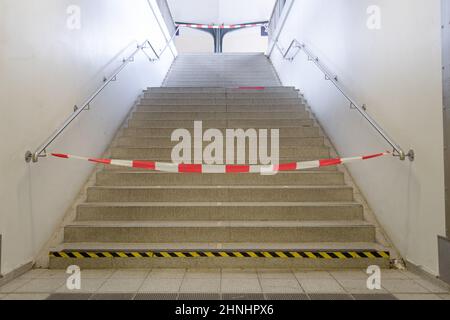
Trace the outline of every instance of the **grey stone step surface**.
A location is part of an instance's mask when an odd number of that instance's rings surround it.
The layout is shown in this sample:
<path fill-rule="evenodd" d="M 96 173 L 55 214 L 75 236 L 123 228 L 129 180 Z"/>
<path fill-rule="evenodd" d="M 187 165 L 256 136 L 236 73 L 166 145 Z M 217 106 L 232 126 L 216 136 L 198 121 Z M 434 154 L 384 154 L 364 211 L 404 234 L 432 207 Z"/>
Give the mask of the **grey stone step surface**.
<path fill-rule="evenodd" d="M 211 99 L 227 99 L 231 100 L 238 99 L 284 99 L 288 98 L 291 99 L 298 99 L 298 92 L 294 91 L 290 92 L 274 92 L 270 93 L 254 91 L 255 92 L 239 93 L 200 93 L 196 92 L 190 93 L 144 93 L 143 98 L 152 99 Z"/>
<path fill-rule="evenodd" d="M 225 128 L 236 129 L 240 128 L 245 129 L 251 128 L 262 129 L 280 129 L 286 127 L 295 127 L 314 126 L 314 119 L 261 119 L 257 120 L 251 119 L 241 119 L 239 120 L 207 120 L 203 121 L 203 129 L 216 128 Z M 171 128 L 175 129 L 184 128 L 194 128 L 194 121 L 190 120 L 167 120 L 163 121 L 153 120 L 142 120 L 128 119 L 128 127 L 135 128 Z"/>
<path fill-rule="evenodd" d="M 65 243 L 76 242 L 126 242 L 130 243 L 163 242 L 262 242 L 350 242 L 355 241 L 370 242 L 375 240 L 375 227 L 363 221 L 352 220 L 348 221 L 232 221 L 227 221 L 106 221 L 77 221 L 66 226 L 64 233 L 64 239 Z"/>
<path fill-rule="evenodd" d="M 335 171 L 297 172 L 280 172 L 272 176 L 256 174 L 235 175 L 225 174 L 183 174 L 155 172 L 144 172 L 118 171 L 101 171 L 96 174 L 96 186 L 145 186 L 192 185 L 202 185 L 206 186 L 225 185 L 276 185 L 280 186 L 295 185 L 302 186 L 325 185 L 344 185 L 344 176 L 342 172 Z"/>
<path fill-rule="evenodd" d="M 132 160 L 161 158 L 164 159 L 171 159 L 171 156 L 173 149 L 172 147 L 162 148 L 152 147 L 154 148 L 124 147 L 111 147 L 111 157 L 117 159 L 128 159 Z M 313 146 L 285 147 L 281 146 L 279 149 L 279 159 L 304 159 L 309 156 L 313 159 L 321 159 L 330 157 L 330 150 L 324 146 Z M 248 147 L 248 144 L 246 148 L 235 147 L 235 162 L 239 153 L 242 152 L 247 156 L 245 158 L 247 162 L 250 155 L 253 154 L 258 158 L 258 149 Z M 203 149 L 198 149 L 191 148 L 192 156 L 197 149 L 202 154 Z M 223 155 L 225 158 L 226 142 L 223 147 Z M 227 164 L 233 164 L 232 162 Z"/>
<path fill-rule="evenodd" d="M 285 112 L 262 112 L 258 113 L 254 112 L 157 112 L 135 111 L 132 116 L 132 120 L 227 120 L 250 119 L 254 120 L 263 119 L 309 119 L 310 115 L 308 111 Z"/>
<path fill-rule="evenodd" d="M 166 138 L 171 137 L 172 132 L 178 128 L 176 127 L 158 127 L 144 128 L 128 127 L 123 129 L 122 134 L 120 138 L 127 137 L 145 137 Z M 320 132 L 318 127 L 308 126 L 296 126 L 294 127 L 286 127 L 278 128 L 279 130 L 280 138 L 287 138 L 291 137 L 295 138 L 310 137 L 320 137 Z M 227 131 L 225 127 L 217 127 L 216 129 L 220 130 L 223 134 Z M 193 124 L 189 128 L 185 128 L 193 135 Z M 204 129 L 209 129 L 205 127 L 205 123 L 203 123 Z"/>
<path fill-rule="evenodd" d="M 166 137 L 158 138 L 154 137 L 124 136 L 117 139 L 114 146 L 133 147 L 157 148 L 172 147 L 179 142 L 175 141 L 177 142 L 171 141 L 171 133 Z M 279 138 L 279 145 L 282 147 L 314 146 L 324 146 L 324 137 L 316 136 L 318 137 L 309 137 L 287 138 Z M 228 138 L 227 139 L 224 133 L 224 143 L 232 143 L 234 139 Z M 203 142 L 203 147 L 207 146 L 210 142 Z M 270 141 L 270 136 L 267 140 Z"/>
<path fill-rule="evenodd" d="M 191 252 L 211 250 L 246 251 L 330 251 L 347 252 L 347 257 L 335 259 L 295 259 L 216 257 L 187 257 L 169 258 L 147 257 L 135 258 L 131 253 L 127 259 L 118 255 L 94 259 L 50 255 L 50 268 L 61 268 L 74 264 L 84 268 L 147 268 L 151 267 L 222 268 L 302 268 L 309 269 L 364 268 L 370 265 L 389 267 L 389 259 L 385 257 L 360 258 L 349 255 L 349 251 L 382 251 L 387 250 L 376 242 L 376 226 L 365 221 L 364 206 L 355 200 L 353 188 L 346 184 L 343 173 L 335 166 L 292 172 L 283 172 L 269 176 L 257 174 L 183 174 L 156 172 L 143 169 L 104 165 L 99 165 L 94 182 L 87 187 L 84 201 L 76 206 L 75 219 L 64 226 L 64 240 L 50 251 L 85 252 L 111 252 L 186 251 Z M 331 151 L 313 117 L 306 109 L 298 90 L 292 87 L 282 87 L 270 61 L 262 54 L 189 54 L 178 56 L 167 75 L 163 87 L 145 89 L 108 151 L 107 156 L 111 158 L 171 162 L 171 148 L 179 142 L 169 141 L 174 130 L 185 129 L 193 136 L 194 120 L 202 121 L 203 131 L 214 128 L 225 135 L 226 129 L 280 129 L 280 163 L 330 158 Z M 251 149 L 245 146 L 246 159 Z"/>
<path fill-rule="evenodd" d="M 217 99 L 206 98 L 202 99 L 197 98 L 193 99 L 180 98 L 174 99 L 150 98 L 144 98 L 140 99 L 140 104 L 143 105 L 254 105 L 258 106 L 265 105 L 284 105 L 301 104 L 302 100 L 299 98 L 287 98 L 283 99 L 275 98 L 266 99 L 262 97 L 260 98 L 254 98 L 250 99 L 246 98 L 224 99 L 217 98 Z"/>
<path fill-rule="evenodd" d="M 363 206 L 355 202 L 230 202 L 135 202 L 131 203 L 115 202 L 93 202 L 81 204 L 77 209 L 77 221 L 100 221 L 104 220 L 115 221 L 145 221 L 149 220 L 180 221 L 189 220 L 193 221 L 200 220 L 241 220 L 254 221 L 263 220 L 267 221 L 274 220 L 314 220 L 318 221 L 327 220 L 363 220 Z"/>
<path fill-rule="evenodd" d="M 181 186 L 172 186 L 118 187 L 98 186 L 88 187 L 87 192 L 87 202 L 158 202 L 163 201 L 184 202 L 189 201 L 244 202 L 251 201 L 283 202 L 287 201 L 334 202 L 340 201 L 344 202 L 353 201 L 353 191 L 351 187 L 345 186 L 244 186 L 198 186 L 185 185 Z"/>
<path fill-rule="evenodd" d="M 299 92 L 293 87 L 266 87 L 262 90 L 258 89 L 231 88 L 217 87 L 216 88 L 212 87 L 148 87 L 143 93 L 221 93 L 256 94 L 280 93 L 284 93 Z"/>
<path fill-rule="evenodd" d="M 138 112 L 210 112 L 248 112 L 257 113 L 259 112 L 264 113 L 295 112 L 305 112 L 305 106 L 300 104 L 284 105 L 214 105 L 144 105 L 138 104 L 135 109 Z"/>

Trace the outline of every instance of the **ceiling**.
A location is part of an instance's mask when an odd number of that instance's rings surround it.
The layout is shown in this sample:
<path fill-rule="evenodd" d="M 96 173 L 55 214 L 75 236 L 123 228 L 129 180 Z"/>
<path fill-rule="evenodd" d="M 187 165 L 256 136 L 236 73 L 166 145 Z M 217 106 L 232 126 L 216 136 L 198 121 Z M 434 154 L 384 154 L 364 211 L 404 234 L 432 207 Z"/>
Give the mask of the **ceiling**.
<path fill-rule="evenodd" d="M 186 22 L 206 24 L 235 24 L 251 22 L 264 21 L 269 20 L 276 0 L 168 0 L 169 6 L 171 10 L 174 20 L 178 22 Z"/>

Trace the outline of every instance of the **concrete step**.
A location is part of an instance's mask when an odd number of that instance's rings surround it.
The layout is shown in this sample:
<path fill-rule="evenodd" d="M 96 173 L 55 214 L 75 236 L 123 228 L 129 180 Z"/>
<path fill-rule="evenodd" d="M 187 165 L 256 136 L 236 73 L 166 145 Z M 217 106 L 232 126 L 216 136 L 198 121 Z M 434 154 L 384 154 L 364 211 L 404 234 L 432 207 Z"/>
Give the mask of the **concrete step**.
<path fill-rule="evenodd" d="M 300 104 L 286 105 L 216 105 L 144 105 L 138 104 L 135 109 L 135 111 L 140 112 L 233 112 L 269 113 L 296 112 L 303 112 L 306 110 L 305 106 Z"/>
<path fill-rule="evenodd" d="M 259 89 L 242 89 L 222 88 L 200 87 L 196 88 L 190 87 L 173 87 L 175 88 L 167 87 L 150 87 L 145 90 L 144 89 L 144 93 L 236 93 L 243 94 L 247 93 L 251 94 L 260 93 L 284 93 L 299 92 L 293 87 L 281 87 L 278 86 L 274 87 L 265 87 L 263 90 Z"/>
<path fill-rule="evenodd" d="M 144 93 L 144 98 L 157 99 L 227 99 L 231 100 L 236 99 L 278 99 L 292 98 L 297 99 L 299 96 L 298 92 L 294 91 L 284 92 L 274 92 L 255 91 L 251 92 L 235 92 L 213 93 L 158 93 L 152 92 L 148 93 Z"/>
<path fill-rule="evenodd" d="M 310 115 L 308 111 L 285 112 L 181 112 L 183 111 L 175 112 L 159 112 L 155 111 L 151 112 L 141 112 L 135 111 L 132 115 L 131 119 L 136 120 L 234 120 L 247 119 L 251 120 L 268 119 L 278 120 L 279 119 L 310 119 Z"/>
<path fill-rule="evenodd" d="M 166 82 L 166 85 L 172 87 L 210 87 L 238 88 L 244 86 L 265 86 L 263 87 L 270 86 L 275 86 L 277 82 L 266 82 L 256 81 L 250 82 L 237 80 L 232 82 L 223 82 L 201 81 L 170 81 Z"/>
<path fill-rule="evenodd" d="M 164 138 L 171 137 L 171 135 L 176 128 L 160 128 L 156 127 L 152 128 L 134 128 L 124 128 L 122 132 L 122 137 L 147 137 Z M 309 127 L 287 127 L 279 128 L 280 138 L 285 138 L 292 137 L 296 138 L 311 137 L 319 137 L 320 132 L 318 127 L 307 126 Z M 223 133 L 225 133 L 225 128 L 220 127 L 216 129 L 218 129 Z M 193 134 L 192 124 L 191 128 L 186 130 Z"/>
<path fill-rule="evenodd" d="M 258 105 L 256 106 L 265 105 L 276 105 L 280 106 L 283 105 L 302 104 L 302 100 L 299 98 L 271 99 L 258 98 L 248 99 L 213 99 L 209 98 L 199 99 L 185 99 L 181 98 L 177 99 L 146 98 L 142 98 L 139 102 L 140 105 L 216 105 Z"/>
<path fill-rule="evenodd" d="M 158 157 L 167 159 L 171 159 L 173 147 L 160 148 L 130 147 L 111 147 L 111 157 L 115 159 L 127 159 L 131 160 L 150 159 L 154 159 Z M 306 157 L 310 157 L 314 159 L 330 158 L 330 151 L 328 147 L 322 146 L 313 146 L 285 147 L 281 146 L 279 149 L 279 159 L 303 159 Z M 236 162 L 238 158 L 238 155 L 242 152 L 246 160 L 244 161 L 249 161 L 249 159 L 253 154 L 255 157 L 255 161 L 259 159 L 258 148 L 244 148 L 236 147 L 235 143 L 234 152 Z M 198 149 L 192 148 L 191 151 L 193 156 L 196 151 L 203 153 L 203 149 Z M 223 145 L 223 158 L 226 154 L 226 144 Z M 178 142 L 173 142 L 173 146 L 178 145 Z M 268 139 L 268 143 L 270 143 L 270 139 Z"/>
<path fill-rule="evenodd" d="M 140 137 L 139 136 L 131 137 L 130 136 L 120 137 L 115 141 L 114 146 L 117 147 L 127 147 L 150 148 L 163 148 L 172 147 L 179 142 L 172 142 L 170 134 L 166 137 L 162 138 Z M 324 137 L 316 136 L 318 137 L 310 137 L 288 138 L 280 138 L 279 143 L 280 147 L 288 147 L 311 146 L 324 146 Z M 224 133 L 224 140 L 227 144 L 233 142 L 233 139 L 227 139 Z M 211 142 L 204 142 L 203 145 L 205 147 Z"/>
<path fill-rule="evenodd" d="M 256 120 L 252 119 L 242 119 L 238 120 L 211 120 L 203 121 L 203 129 L 215 128 L 244 129 L 250 128 L 261 129 L 277 129 L 287 127 L 306 127 L 314 125 L 314 120 L 310 119 L 260 119 Z M 133 128 L 173 128 L 173 130 L 181 128 L 194 128 L 194 121 L 190 120 L 167 120 L 163 121 L 153 120 L 140 120 L 130 119 L 128 122 L 128 127 Z"/>
<path fill-rule="evenodd" d="M 233 175 L 229 174 L 183 174 L 155 172 L 140 172 L 118 171 L 101 171 L 97 173 L 96 180 L 96 185 L 101 186 L 141 186 L 200 185 L 208 186 L 221 185 L 272 185 L 285 186 L 287 185 L 296 186 L 344 185 L 344 177 L 343 173 L 338 171 L 330 172 L 281 172 L 275 175 L 271 176 L 256 174 Z"/>
<path fill-rule="evenodd" d="M 100 203 L 82 203 L 77 208 L 77 221 L 147 221 L 157 220 L 161 221 L 210 220 L 244 220 L 248 221 L 261 220 L 300 220 L 314 220 L 318 221 L 329 220 L 363 220 L 363 206 L 354 202 L 339 202 L 335 203 L 329 202 L 245 202 L 182 202 L 124 203 L 120 202 Z"/>
<path fill-rule="evenodd" d="M 164 258 L 157 257 L 143 258 L 84 258 L 80 259 L 74 258 L 60 258 L 50 255 L 50 269 L 65 269 L 71 265 L 77 265 L 84 269 L 158 268 L 265 268 L 284 269 L 288 268 L 311 270 L 322 270 L 365 269 L 371 265 L 377 265 L 383 268 L 389 268 L 390 262 L 389 258 L 352 258 L 352 252 L 384 252 L 388 249 L 370 242 L 315 243 L 309 242 L 287 243 L 283 242 L 277 243 L 265 243 L 261 244 L 256 242 L 244 243 L 184 243 L 101 243 L 97 244 L 85 243 L 67 243 L 51 249 L 52 252 L 109 252 L 114 253 L 121 252 L 188 252 L 273 252 L 339 252 L 344 259 L 330 259 L 310 258 L 304 254 L 305 258 L 244 258 L 216 257 Z M 310 254 L 311 258 L 317 255 Z"/>
<path fill-rule="evenodd" d="M 273 242 L 373 242 L 375 238 L 375 227 L 363 221 L 199 221 L 135 221 L 131 222 L 117 221 L 93 221 L 73 222 L 64 228 L 64 243 L 79 242 L 110 242 L 114 243 L 121 242 L 131 243 L 162 242 L 256 242 L 262 243 Z"/>
<path fill-rule="evenodd" d="M 185 185 L 183 186 L 157 186 L 135 187 L 119 187 L 97 186 L 89 187 L 87 191 L 87 202 L 164 202 L 168 201 L 179 202 L 193 201 L 196 202 L 202 201 L 231 202 L 255 202 L 259 201 L 266 202 L 293 202 L 297 201 L 304 202 L 346 202 L 353 201 L 353 188 L 346 186 L 235 186 L 203 186 Z"/>
<path fill-rule="evenodd" d="M 163 148 L 127 147 L 112 147 L 110 154 L 113 159 L 133 160 L 160 159 L 164 159 L 172 161 L 172 157 L 173 147 Z M 330 151 L 328 147 L 322 146 L 302 146 L 300 147 L 280 147 L 278 158 L 280 163 L 285 163 L 289 159 L 296 159 L 294 162 L 300 161 L 307 158 L 312 160 L 319 159 L 325 159 L 330 158 Z M 267 164 L 260 161 L 258 148 L 239 148 L 235 146 L 234 149 L 234 164 Z M 196 151 L 197 151 L 203 154 L 203 149 L 199 149 L 191 148 L 191 160 Z M 243 154 L 243 161 L 238 162 L 238 158 L 241 153 Z M 224 160 L 226 153 L 226 144 L 223 147 L 223 154 Z M 177 143 L 175 141 L 173 145 L 174 147 Z M 227 164 L 233 164 L 228 161 Z M 253 156 L 255 158 L 249 158 Z M 249 159 L 255 159 L 252 161 Z"/>

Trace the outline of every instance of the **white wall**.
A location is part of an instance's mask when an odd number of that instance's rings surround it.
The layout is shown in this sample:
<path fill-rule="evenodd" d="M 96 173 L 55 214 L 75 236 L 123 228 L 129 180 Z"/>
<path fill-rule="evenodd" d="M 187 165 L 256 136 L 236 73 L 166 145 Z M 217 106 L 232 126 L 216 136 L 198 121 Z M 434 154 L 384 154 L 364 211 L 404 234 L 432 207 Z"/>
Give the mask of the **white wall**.
<path fill-rule="evenodd" d="M 434 274 L 438 274 L 437 251 L 437 234 L 445 235 L 444 210 L 444 192 L 441 63 L 440 30 L 440 0 L 296 0 L 279 41 L 286 47 L 294 37 L 308 45 L 339 78 L 356 100 L 367 105 L 369 112 L 404 149 L 413 148 L 418 156 L 414 162 L 404 162 L 391 158 L 349 165 L 350 170 L 369 202 L 381 224 L 405 259 Z M 276 49 L 271 57 L 284 85 L 294 85 L 304 92 L 314 112 L 343 157 L 386 150 L 387 146 L 361 116 L 351 110 L 346 102 L 311 62 L 307 62 L 304 54 L 300 53 L 293 64 L 283 60 Z M 369 30 L 366 25 L 368 17 L 366 10 L 371 5 L 378 5 L 381 9 L 381 30 Z"/>
<path fill-rule="evenodd" d="M 168 0 L 175 21 L 210 24 L 236 24 L 269 20 L 274 6 L 275 0 Z M 267 37 L 262 37 L 260 27 L 241 30 L 232 32 L 226 35 L 224 39 L 224 52 L 264 52 L 267 47 Z M 214 52 L 214 46 L 212 36 L 202 31 L 182 27 L 180 36 L 176 40 L 177 47 L 180 53 L 187 52 Z"/>
<path fill-rule="evenodd" d="M 101 85 L 103 76 L 108 75 L 121 64 L 121 60 L 136 48 L 135 40 L 141 41 L 148 38 L 160 49 L 164 46 L 164 39 L 146 0 L 42 0 L 38 1 L 16 0 L 1 0 L 0 5 L 0 202 L 0 232 L 3 236 L 1 273 L 6 273 L 34 259 L 37 253 L 50 238 L 92 170 L 92 165 L 82 163 L 61 161 L 49 158 L 41 159 L 38 164 L 25 164 L 24 151 L 35 149 L 70 115 L 75 104 L 79 104 Z M 140 53 L 132 64 L 93 103 L 90 110 L 82 114 L 50 148 L 48 152 L 63 152 L 98 157 L 106 148 L 142 89 L 148 86 L 159 86 L 173 59 L 169 49 L 160 62 L 151 63 Z M 81 30 L 70 30 L 65 26 L 68 16 L 66 12 L 69 5 L 78 5 L 81 9 Z"/>

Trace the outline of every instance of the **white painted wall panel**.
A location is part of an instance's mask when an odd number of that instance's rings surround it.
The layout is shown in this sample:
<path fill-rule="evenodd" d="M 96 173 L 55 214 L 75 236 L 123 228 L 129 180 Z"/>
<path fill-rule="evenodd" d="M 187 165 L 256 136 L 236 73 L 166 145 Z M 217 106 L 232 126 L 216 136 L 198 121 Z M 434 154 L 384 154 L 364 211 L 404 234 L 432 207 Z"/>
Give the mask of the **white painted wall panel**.
<path fill-rule="evenodd" d="M 0 5 L 0 200 L 2 206 L 0 213 L 0 232 L 3 236 L 1 273 L 6 273 L 34 259 L 37 253 L 50 238 L 92 170 L 90 164 L 43 159 L 37 164 L 25 164 L 23 152 L 37 148 L 71 113 L 75 104 L 79 104 L 101 85 L 103 77 L 111 74 L 136 47 L 136 42 L 149 38 L 157 48 L 162 49 L 165 40 L 148 5 L 147 0 L 42 0 L 38 1 L 18 0 L 1 0 Z M 169 49 L 160 62 L 151 63 L 141 54 L 91 105 L 91 110 L 83 113 L 48 151 L 98 156 L 105 150 L 139 94 L 145 87 L 160 85 L 173 59 Z M 66 12 L 69 5 L 78 5 L 81 10 L 81 29 L 69 30 L 66 25 L 69 16 Z"/>
<path fill-rule="evenodd" d="M 411 262 L 434 274 L 438 273 L 437 248 L 437 235 L 445 235 L 442 93 L 440 0 L 296 0 L 279 42 L 286 47 L 294 37 L 306 43 L 339 78 L 348 91 L 358 102 L 367 104 L 369 113 L 406 149 L 413 148 L 418 156 L 414 162 L 404 162 L 391 158 L 349 165 L 350 170 L 383 227 L 405 258 Z M 301 52 L 293 63 L 282 60 L 281 55 L 275 49 L 272 60 L 284 85 L 294 85 L 303 91 L 317 117 L 342 156 L 356 155 L 388 149 L 384 142 L 358 113 L 349 109 L 349 105 L 329 82 L 324 81 L 323 75 Z M 377 5 L 381 10 L 381 30 L 371 30 L 367 29 L 367 7 Z"/>

